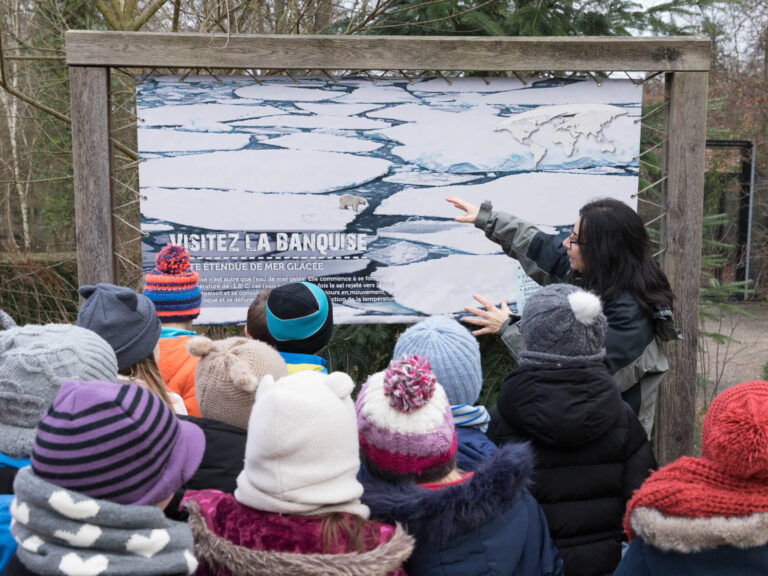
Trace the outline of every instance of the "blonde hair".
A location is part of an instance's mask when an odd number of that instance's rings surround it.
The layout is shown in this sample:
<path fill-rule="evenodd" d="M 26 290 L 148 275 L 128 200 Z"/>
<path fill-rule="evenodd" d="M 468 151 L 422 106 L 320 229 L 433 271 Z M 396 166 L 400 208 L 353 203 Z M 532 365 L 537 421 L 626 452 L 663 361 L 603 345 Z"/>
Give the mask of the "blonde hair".
<path fill-rule="evenodd" d="M 119 374 L 127 377 L 134 383 L 151 392 L 160 398 L 175 413 L 174 407 L 169 396 L 167 388 L 161 375 L 153 353 L 142 360 L 126 368 L 119 370 Z"/>

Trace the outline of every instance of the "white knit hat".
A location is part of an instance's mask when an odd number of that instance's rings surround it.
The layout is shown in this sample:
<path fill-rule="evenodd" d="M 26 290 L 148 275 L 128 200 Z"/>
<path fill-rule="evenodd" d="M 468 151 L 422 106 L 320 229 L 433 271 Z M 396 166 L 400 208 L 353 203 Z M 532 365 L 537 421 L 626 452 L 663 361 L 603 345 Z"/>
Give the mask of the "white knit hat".
<path fill-rule="evenodd" d="M 359 501 L 364 489 L 356 477 L 360 467 L 356 415 L 351 395 L 354 385 L 349 375 L 339 372 L 327 375 L 316 372 L 301 371 L 277 380 L 268 375 L 260 382 L 248 427 L 244 469 L 238 477 L 235 498 L 244 505 L 262 511 L 298 515 L 322 515 L 334 512 L 348 512 L 368 519 L 369 509 Z"/>

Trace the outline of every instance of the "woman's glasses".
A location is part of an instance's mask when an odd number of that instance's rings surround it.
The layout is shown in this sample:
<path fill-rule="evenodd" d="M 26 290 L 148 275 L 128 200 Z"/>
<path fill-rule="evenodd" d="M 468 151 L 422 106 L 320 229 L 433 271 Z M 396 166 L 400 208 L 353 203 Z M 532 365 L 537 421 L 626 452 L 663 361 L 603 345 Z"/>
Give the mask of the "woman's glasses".
<path fill-rule="evenodd" d="M 580 241 L 578 236 L 572 232 L 571 233 L 567 239 L 568 242 L 571 246 L 575 244 L 576 245 L 582 246 L 586 245 L 586 242 Z"/>

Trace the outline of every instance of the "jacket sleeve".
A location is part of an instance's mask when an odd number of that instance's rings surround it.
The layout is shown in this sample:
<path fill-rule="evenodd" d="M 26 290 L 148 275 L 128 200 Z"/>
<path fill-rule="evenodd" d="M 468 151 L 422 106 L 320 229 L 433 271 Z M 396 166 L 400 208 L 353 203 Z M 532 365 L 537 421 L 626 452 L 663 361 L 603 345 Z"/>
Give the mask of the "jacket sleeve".
<path fill-rule="evenodd" d="M 566 250 L 562 245 L 563 236 L 546 234 L 533 224 L 507 213 L 493 211 L 491 202 L 484 202 L 481 206 L 474 225 L 483 230 L 487 238 L 500 245 L 505 253 L 519 262 L 526 274 L 539 284 L 543 285 L 565 281 L 570 268 Z"/>
<path fill-rule="evenodd" d="M 629 421 L 629 433 L 625 456 L 623 483 L 624 499 L 625 503 L 631 498 L 632 494 L 648 477 L 651 471 L 658 467 L 645 431 L 643 427 L 628 405 L 624 404 L 626 415 Z"/>
<path fill-rule="evenodd" d="M 502 324 L 499 334 L 502 341 L 506 346 L 515 361 L 517 362 L 519 353 L 525 350 L 526 348 L 522 335 L 516 323 L 510 318 Z"/>

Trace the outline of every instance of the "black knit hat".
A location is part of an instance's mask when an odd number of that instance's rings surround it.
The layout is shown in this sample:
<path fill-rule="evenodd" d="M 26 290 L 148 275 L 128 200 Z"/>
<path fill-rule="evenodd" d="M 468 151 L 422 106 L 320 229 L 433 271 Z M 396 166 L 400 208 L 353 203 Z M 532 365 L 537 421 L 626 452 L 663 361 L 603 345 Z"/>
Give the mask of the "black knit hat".
<path fill-rule="evenodd" d="M 266 305 L 266 318 L 268 331 L 276 343 L 275 346 L 280 352 L 315 354 L 330 341 L 333 325 L 333 313 L 332 302 L 321 288 L 311 282 L 300 282 L 287 284 L 273 289 L 268 297 Z"/>

